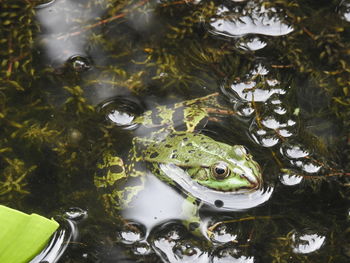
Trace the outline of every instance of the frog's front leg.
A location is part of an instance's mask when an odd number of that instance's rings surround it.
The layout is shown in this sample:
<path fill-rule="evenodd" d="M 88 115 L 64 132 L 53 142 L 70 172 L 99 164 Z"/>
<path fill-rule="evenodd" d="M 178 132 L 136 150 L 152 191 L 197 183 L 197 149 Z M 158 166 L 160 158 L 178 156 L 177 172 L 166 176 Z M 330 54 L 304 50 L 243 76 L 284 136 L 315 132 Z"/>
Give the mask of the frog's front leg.
<path fill-rule="evenodd" d="M 144 183 L 143 173 L 136 169 L 134 162 L 137 159 L 129 156 L 131 164 L 126 168 L 122 159 L 110 152 L 106 152 L 103 157 L 102 162 L 97 165 L 98 169 L 94 177 L 94 183 L 101 195 L 106 212 L 114 216 L 119 213 L 119 211 L 128 206 L 136 195 L 144 188 Z M 129 181 L 133 177 L 139 177 L 139 180 L 134 181 L 132 186 Z M 134 146 L 130 152 L 135 152 Z"/>
<path fill-rule="evenodd" d="M 183 223 L 188 230 L 192 233 L 197 236 L 201 236 L 203 235 L 200 228 L 201 224 L 201 220 L 199 214 L 199 209 L 201 205 L 202 204 L 198 204 L 198 201 L 193 197 L 189 195 L 184 201 L 182 205 L 182 214 L 181 218 L 185 218 L 183 221 Z"/>

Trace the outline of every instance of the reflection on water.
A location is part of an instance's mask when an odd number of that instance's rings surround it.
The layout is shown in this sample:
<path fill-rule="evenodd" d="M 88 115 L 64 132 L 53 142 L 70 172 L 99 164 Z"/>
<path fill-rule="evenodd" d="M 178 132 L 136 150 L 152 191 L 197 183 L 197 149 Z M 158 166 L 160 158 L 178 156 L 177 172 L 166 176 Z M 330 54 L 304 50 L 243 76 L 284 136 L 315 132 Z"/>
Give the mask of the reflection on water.
<path fill-rule="evenodd" d="M 64 222 L 46 248 L 33 262 L 202 262 L 349 262 L 349 184 L 348 173 L 341 171 L 348 166 L 348 96 L 350 1 L 315 2 L 243 0 L 221 1 L 169 1 L 59 0 L 21 3 L 32 13 L 25 19 L 19 16 L 26 11 L 10 0 L 6 0 L 6 10 L 1 15 L 4 31 L 0 38 L 2 65 L 1 69 L 0 108 L 1 134 L 5 135 L 0 146 L 0 164 L 6 168 L 0 170 L 0 197 L 10 192 L 8 202 L 53 215 L 64 209 Z M 157 105 L 169 110 L 175 102 L 202 97 L 210 94 L 218 94 L 218 100 L 223 106 L 205 104 L 205 110 L 212 113 L 195 132 L 202 133 L 230 145 L 245 145 L 261 167 L 264 180 L 259 189 L 234 192 L 210 190 L 195 182 L 182 168 L 171 163 L 161 164 L 160 168 L 171 182 L 167 183 L 148 173 L 144 189 L 115 217 L 108 215 L 115 207 L 102 207 L 102 199 L 107 197 L 99 194 L 92 183 L 97 164 L 107 149 L 121 156 L 127 164 L 130 159 L 126 154 L 133 138 L 146 134 L 137 122 L 145 111 L 149 112 L 150 122 L 144 125 L 156 133 L 167 124 L 158 121 L 164 114 Z M 176 110 L 168 116 L 170 123 L 184 119 L 184 113 Z M 203 112 L 198 108 L 188 119 L 195 119 Z M 107 182 L 107 192 L 118 187 L 112 182 Z M 244 167 L 244 172 L 253 179 L 251 167 Z M 185 200 L 189 192 L 196 200 Z M 135 178 L 122 178 L 130 184 Z M 88 102 L 101 107 L 87 107 Z M 78 208 L 81 204 L 90 211 Z M 24 46 L 23 38 L 30 42 Z"/>
<path fill-rule="evenodd" d="M 53 263 L 57 262 L 62 257 L 68 246 L 70 242 L 74 242 L 78 236 L 78 232 L 77 227 L 74 221 L 67 219 L 67 220 L 60 222 L 60 228 L 56 232 L 51 239 L 49 243 L 41 253 L 33 259 L 30 263 L 38 263 L 42 262 L 49 263 Z"/>
<path fill-rule="evenodd" d="M 129 208 L 125 208 L 122 213 L 124 217 L 133 221 L 138 222 L 145 226 L 146 232 L 145 234 L 147 238 L 150 231 L 158 224 L 171 220 L 176 220 L 186 219 L 188 215 L 182 214 L 182 205 L 185 199 L 180 195 L 171 187 L 163 183 L 158 179 L 150 174 L 146 179 L 145 189 L 134 199 L 132 204 Z"/>
<path fill-rule="evenodd" d="M 266 9 L 262 6 L 260 7 L 255 5 L 254 1 L 249 1 L 244 9 L 237 7 L 230 10 L 224 6 L 219 7 L 216 16 L 220 18 L 213 18 L 210 25 L 213 28 L 209 30 L 214 34 L 222 35 L 230 37 L 239 37 L 248 34 L 258 34 L 272 36 L 282 36 L 290 33 L 294 30 L 292 27 L 280 21 L 280 17 L 276 16 L 277 12 L 274 8 Z"/>
<path fill-rule="evenodd" d="M 306 254 L 314 252 L 321 248 L 324 243 L 326 239 L 326 237 L 318 234 L 319 233 L 309 233 L 305 234 L 296 232 L 292 234 L 292 238 L 293 244 L 292 243 L 293 251 L 293 252 L 297 253 Z"/>
<path fill-rule="evenodd" d="M 238 211 L 255 207 L 267 201 L 271 196 L 273 191 L 273 187 L 269 187 L 266 189 L 251 190 L 235 193 L 237 192 L 225 192 L 213 190 L 209 188 L 203 186 L 197 183 L 182 169 L 172 164 L 161 164 L 160 166 L 162 171 L 170 178 L 180 186 L 185 192 L 190 194 L 202 202 L 211 206 L 212 208 L 233 211 Z M 246 171 L 245 174 L 251 174 L 251 171 Z"/>

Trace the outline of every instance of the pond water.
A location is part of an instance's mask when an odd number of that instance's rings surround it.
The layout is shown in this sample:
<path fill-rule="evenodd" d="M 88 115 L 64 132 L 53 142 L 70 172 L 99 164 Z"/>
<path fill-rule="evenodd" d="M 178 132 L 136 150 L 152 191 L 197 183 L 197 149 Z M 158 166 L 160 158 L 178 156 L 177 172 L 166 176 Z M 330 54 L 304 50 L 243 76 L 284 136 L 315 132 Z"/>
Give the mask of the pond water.
<path fill-rule="evenodd" d="M 20 1 L 6 0 L 1 2 L 0 67 L 0 203 L 14 208 L 55 218 L 61 226 L 46 249 L 32 262 L 245 262 L 350 262 L 350 164 L 349 138 L 350 116 L 350 1 L 224 0 L 220 1 L 192 0 L 80 0 Z M 241 174 L 230 189 L 224 178 L 218 178 L 220 189 L 203 185 L 203 174 L 217 172 L 218 177 L 227 172 L 227 176 Z M 185 131 L 187 143 L 178 144 L 177 140 Z"/>

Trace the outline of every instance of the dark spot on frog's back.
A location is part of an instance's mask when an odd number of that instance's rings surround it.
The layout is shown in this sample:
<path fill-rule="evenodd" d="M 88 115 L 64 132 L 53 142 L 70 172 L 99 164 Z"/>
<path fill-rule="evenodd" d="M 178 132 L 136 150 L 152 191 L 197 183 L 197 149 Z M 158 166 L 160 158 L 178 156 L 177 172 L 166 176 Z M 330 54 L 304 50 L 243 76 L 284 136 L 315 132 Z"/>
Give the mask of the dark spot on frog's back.
<path fill-rule="evenodd" d="M 104 169 L 98 169 L 95 175 L 98 177 L 105 177 L 107 174 L 109 172 L 119 174 L 117 173 L 122 173 L 124 171 L 124 167 L 119 165 L 113 165 L 113 166 L 102 168 Z"/>
<path fill-rule="evenodd" d="M 114 165 L 110 167 L 109 170 L 113 173 L 119 173 L 123 172 L 124 169 L 123 166 L 118 165 Z"/>
<path fill-rule="evenodd" d="M 159 153 L 155 152 L 153 152 L 150 156 L 150 158 L 157 158 L 155 157 L 159 156 Z"/>
<path fill-rule="evenodd" d="M 165 144 L 165 147 L 168 148 L 172 148 L 172 145 L 168 144 Z"/>

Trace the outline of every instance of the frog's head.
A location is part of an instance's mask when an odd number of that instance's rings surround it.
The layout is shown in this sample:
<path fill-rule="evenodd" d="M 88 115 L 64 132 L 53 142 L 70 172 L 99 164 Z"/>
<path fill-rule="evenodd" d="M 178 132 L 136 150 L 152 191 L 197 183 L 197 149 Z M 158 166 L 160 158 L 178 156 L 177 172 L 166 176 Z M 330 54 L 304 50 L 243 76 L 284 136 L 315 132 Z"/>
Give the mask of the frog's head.
<path fill-rule="evenodd" d="M 210 163 L 196 168 L 190 168 L 188 171 L 189 175 L 198 183 L 214 190 L 228 192 L 246 190 L 252 190 L 260 188 L 262 181 L 260 166 L 253 160 L 251 155 L 247 153 L 245 147 L 240 145 L 231 146 L 231 148 L 226 152 L 226 156 L 217 156 L 217 158 L 210 158 Z"/>
<path fill-rule="evenodd" d="M 261 186 L 262 180 L 261 172 L 258 163 L 253 160 L 251 156 L 242 145 L 231 145 L 217 141 L 203 134 L 183 133 L 175 133 L 168 136 L 163 141 L 149 145 L 144 155 L 143 159 L 155 167 L 159 164 L 173 164 L 184 169 L 191 178 L 199 184 L 214 190 L 229 192 L 258 189 Z"/>

